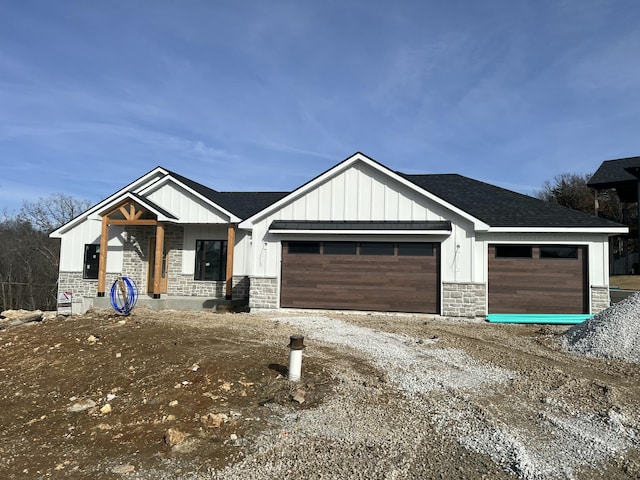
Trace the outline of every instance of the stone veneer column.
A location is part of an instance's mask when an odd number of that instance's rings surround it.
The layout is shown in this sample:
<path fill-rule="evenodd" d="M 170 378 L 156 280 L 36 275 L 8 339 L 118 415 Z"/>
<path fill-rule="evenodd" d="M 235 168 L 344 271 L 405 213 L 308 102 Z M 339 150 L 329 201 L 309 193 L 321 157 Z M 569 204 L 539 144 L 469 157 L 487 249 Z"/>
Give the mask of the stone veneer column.
<path fill-rule="evenodd" d="M 610 306 L 610 296 L 609 287 L 603 286 L 598 287 L 593 285 L 591 288 L 591 313 L 596 314 L 604 310 Z"/>
<path fill-rule="evenodd" d="M 243 300 L 248 301 L 250 293 L 250 280 L 248 276 L 233 276 L 233 287 L 232 296 L 233 300 Z"/>
<path fill-rule="evenodd" d="M 443 282 L 443 302 L 442 315 L 450 317 L 465 317 L 469 318 L 486 316 L 486 285 L 483 283 L 451 283 Z"/>
<path fill-rule="evenodd" d="M 182 271 L 184 240 L 184 227 L 170 224 L 165 224 L 165 242 L 168 242 L 169 248 L 169 259 L 167 269 L 168 280 L 167 291 L 167 295 L 190 295 L 180 288 L 185 276 Z M 193 275 L 189 275 L 190 280 L 193 281 Z"/>
<path fill-rule="evenodd" d="M 150 233 L 150 229 L 143 226 L 127 226 L 124 235 L 122 274 L 134 280 L 136 283 L 140 294 L 146 293 L 147 267 L 147 263 Z"/>
<path fill-rule="evenodd" d="M 277 278 L 273 277 L 250 277 L 249 298 L 249 307 L 252 309 L 276 309 L 278 304 L 278 289 Z"/>

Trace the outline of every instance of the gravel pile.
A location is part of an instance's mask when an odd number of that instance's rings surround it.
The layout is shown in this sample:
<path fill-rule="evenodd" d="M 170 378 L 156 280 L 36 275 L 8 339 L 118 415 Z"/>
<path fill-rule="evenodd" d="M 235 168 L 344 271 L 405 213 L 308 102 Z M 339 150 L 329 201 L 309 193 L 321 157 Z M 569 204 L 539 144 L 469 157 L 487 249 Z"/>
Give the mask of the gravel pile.
<path fill-rule="evenodd" d="M 614 305 L 586 321 L 571 328 L 565 334 L 563 340 L 563 347 L 570 352 L 595 357 L 620 359 L 635 363 L 640 363 L 640 293 L 637 293 Z"/>

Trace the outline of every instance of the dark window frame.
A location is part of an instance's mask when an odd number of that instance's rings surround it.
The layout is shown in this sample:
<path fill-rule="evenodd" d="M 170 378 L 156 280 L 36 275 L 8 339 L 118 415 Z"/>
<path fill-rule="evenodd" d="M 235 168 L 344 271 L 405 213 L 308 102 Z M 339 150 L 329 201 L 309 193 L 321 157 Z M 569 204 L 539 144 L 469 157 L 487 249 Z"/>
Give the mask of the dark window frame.
<path fill-rule="evenodd" d="M 226 281 L 227 245 L 227 240 L 201 239 L 197 239 L 195 245 L 195 256 L 194 281 Z M 209 250 L 206 248 L 208 243 L 213 244 L 213 249 Z M 214 258 L 208 257 L 207 253 L 214 253 Z M 216 249 L 215 247 L 216 243 L 220 246 Z M 207 263 L 213 263 L 213 265 L 207 265 Z"/>
<path fill-rule="evenodd" d="M 396 244 L 393 242 L 360 242 L 358 252 L 360 256 L 395 256 L 396 252 Z M 390 254 L 388 248 L 390 247 L 391 249 Z M 363 246 L 365 247 L 363 253 Z"/>
<path fill-rule="evenodd" d="M 317 255 L 321 254 L 321 248 L 322 242 L 318 241 L 290 241 L 287 246 L 287 250 L 288 254 L 295 255 Z"/>
<path fill-rule="evenodd" d="M 539 245 L 540 257 L 542 259 L 548 259 L 571 260 L 575 260 L 579 258 L 579 247 L 575 246 L 559 245 Z M 547 250 L 568 251 L 572 252 L 568 255 L 555 255 L 543 254 L 543 250 Z"/>
<path fill-rule="evenodd" d="M 397 247 L 397 256 L 422 256 L 420 257 L 426 256 L 430 257 L 435 255 L 435 246 L 433 242 L 398 242 Z M 403 248 L 406 247 L 406 250 Z"/>
<path fill-rule="evenodd" d="M 85 244 L 84 253 L 83 275 L 83 279 L 92 280 L 97 280 L 99 276 L 99 266 L 100 248 L 100 244 Z M 87 255 L 91 255 L 93 258 L 89 259 Z"/>
<path fill-rule="evenodd" d="M 323 255 L 329 255 L 334 256 L 336 255 L 353 256 L 357 255 L 358 249 L 358 242 L 348 241 L 329 241 L 323 242 L 322 251 Z M 329 246 L 329 249 L 326 247 Z"/>
<path fill-rule="evenodd" d="M 508 259 L 533 259 L 533 245 L 507 244 L 501 244 L 499 245 L 495 245 L 495 258 Z"/>

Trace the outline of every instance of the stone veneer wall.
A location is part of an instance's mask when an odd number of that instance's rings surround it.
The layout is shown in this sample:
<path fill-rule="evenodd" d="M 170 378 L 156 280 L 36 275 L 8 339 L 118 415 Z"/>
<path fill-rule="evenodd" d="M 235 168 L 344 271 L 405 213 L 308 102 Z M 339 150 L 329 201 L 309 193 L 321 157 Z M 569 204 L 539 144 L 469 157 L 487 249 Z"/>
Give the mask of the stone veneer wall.
<path fill-rule="evenodd" d="M 150 254 L 149 250 L 150 244 L 150 238 L 156 236 L 156 227 L 136 226 L 128 226 L 126 230 L 126 242 L 124 247 L 123 264 L 123 273 L 136 281 L 140 292 L 146 292 Z M 180 278 L 182 274 L 182 255 L 184 232 L 183 227 L 169 224 L 165 224 L 164 233 L 165 242 L 169 247 L 169 262 L 167 268 L 168 279 L 167 294 L 172 295 L 189 295 L 180 291 L 181 283 Z"/>
<path fill-rule="evenodd" d="M 252 309 L 275 309 L 278 305 L 278 280 L 274 277 L 251 277 L 250 281 L 249 296 L 249 307 Z"/>
<path fill-rule="evenodd" d="M 250 280 L 248 276 L 234 276 L 232 283 L 232 298 L 235 300 L 244 300 L 248 302 L 250 293 Z"/>
<path fill-rule="evenodd" d="M 167 224 L 165 228 L 165 239 L 170 248 L 168 270 L 168 276 L 167 295 L 180 296 L 198 296 L 214 298 L 224 298 L 226 294 L 226 281 L 195 281 L 193 274 L 182 274 L 184 234 L 184 227 Z M 124 239 L 122 273 L 108 273 L 105 288 L 107 297 L 114 281 L 120 275 L 124 275 L 135 281 L 141 294 L 145 294 L 147 290 L 147 280 L 149 265 L 149 240 L 156 235 L 155 227 L 143 226 L 127 226 L 123 235 Z M 82 272 L 60 272 L 59 281 L 59 291 L 73 291 L 73 303 L 81 303 L 83 297 L 92 298 L 97 296 L 97 280 L 82 279 Z M 245 276 L 234 276 L 233 281 L 233 288 L 232 293 L 233 299 L 249 299 L 249 278 Z"/>
<path fill-rule="evenodd" d="M 83 298 L 95 298 L 97 295 L 98 280 L 84 279 L 82 272 L 66 272 L 62 271 L 59 273 L 58 292 L 63 292 L 72 291 L 72 302 L 76 307 L 72 307 L 74 312 L 78 311 L 77 306 L 83 304 Z M 109 297 L 111 286 L 114 281 L 118 278 L 119 274 L 115 273 L 108 273 L 106 277 L 105 296 Z"/>
<path fill-rule="evenodd" d="M 483 283 L 451 283 L 443 282 L 443 308 L 442 315 L 450 317 L 479 317 L 486 316 L 486 285 Z"/>
<path fill-rule="evenodd" d="M 184 227 L 165 224 L 165 242 L 168 242 L 170 248 L 169 255 L 167 295 L 176 296 L 192 296 L 218 298 L 224 298 L 226 293 L 225 281 L 205 281 L 195 280 L 193 274 L 182 274 L 184 235 Z M 131 271 L 131 275 L 136 275 L 140 277 L 145 289 L 147 280 L 149 255 L 149 238 L 155 235 L 155 228 L 135 227 L 127 229 L 128 241 L 125 247 L 125 271 Z"/>
<path fill-rule="evenodd" d="M 193 274 L 182 274 L 169 276 L 170 287 L 167 292 L 169 295 L 182 296 L 196 296 L 216 298 L 224 298 L 226 291 L 226 281 L 196 281 Z"/>
<path fill-rule="evenodd" d="M 596 314 L 604 310 L 610 306 L 610 296 L 609 287 L 605 286 L 597 287 L 592 285 L 591 290 L 591 313 Z"/>
<path fill-rule="evenodd" d="M 149 238 L 155 235 L 155 227 L 133 226 L 127 226 L 123 235 L 124 240 L 122 274 L 130 278 L 135 281 L 138 287 L 139 294 L 146 293 L 147 266 L 149 245 Z"/>

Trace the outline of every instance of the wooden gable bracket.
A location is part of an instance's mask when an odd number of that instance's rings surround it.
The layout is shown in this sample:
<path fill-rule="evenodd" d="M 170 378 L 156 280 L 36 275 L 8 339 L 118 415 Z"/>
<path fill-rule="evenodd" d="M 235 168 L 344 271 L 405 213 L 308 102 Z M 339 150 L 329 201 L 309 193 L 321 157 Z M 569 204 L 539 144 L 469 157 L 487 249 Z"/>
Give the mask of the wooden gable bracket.
<path fill-rule="evenodd" d="M 157 219 L 141 219 L 142 216 L 149 211 L 145 208 L 137 205 L 132 200 L 128 200 L 108 212 L 103 218 L 107 216 L 109 225 L 157 225 Z M 119 213 L 125 218 L 114 218 L 114 214 Z"/>

